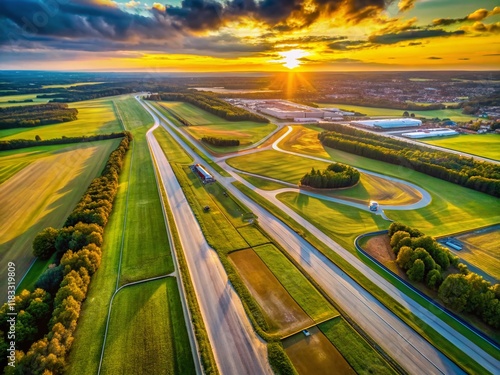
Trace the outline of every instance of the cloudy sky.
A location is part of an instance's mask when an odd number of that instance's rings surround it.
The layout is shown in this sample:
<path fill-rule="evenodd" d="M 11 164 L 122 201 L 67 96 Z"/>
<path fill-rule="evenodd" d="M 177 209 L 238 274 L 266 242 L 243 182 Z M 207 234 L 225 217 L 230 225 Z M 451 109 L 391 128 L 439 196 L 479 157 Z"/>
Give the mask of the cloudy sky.
<path fill-rule="evenodd" d="M 292 68 L 302 71 L 453 69 L 498 69 L 500 65 L 500 7 L 497 0 L 196 0 L 141 1 L 82 0 L 0 0 L 0 69 L 33 69 L 127 71 L 285 71 Z"/>

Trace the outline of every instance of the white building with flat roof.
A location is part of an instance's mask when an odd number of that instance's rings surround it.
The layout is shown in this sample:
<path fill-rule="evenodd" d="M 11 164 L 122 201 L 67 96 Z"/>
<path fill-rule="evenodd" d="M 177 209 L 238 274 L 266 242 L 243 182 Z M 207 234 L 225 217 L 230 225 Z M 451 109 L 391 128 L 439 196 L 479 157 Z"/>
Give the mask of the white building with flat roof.
<path fill-rule="evenodd" d="M 367 120 L 351 121 L 351 124 L 356 125 L 367 127 L 377 128 L 382 129 L 399 128 L 406 127 L 417 127 L 422 125 L 422 121 L 417 119 L 409 118 L 401 118 L 397 119 L 381 119 Z"/>
<path fill-rule="evenodd" d="M 436 128 L 432 129 L 427 129 L 420 131 L 404 133 L 400 134 L 404 137 L 415 139 L 435 137 L 448 136 L 458 135 L 459 133 L 456 131 L 452 129 L 442 128 Z"/>

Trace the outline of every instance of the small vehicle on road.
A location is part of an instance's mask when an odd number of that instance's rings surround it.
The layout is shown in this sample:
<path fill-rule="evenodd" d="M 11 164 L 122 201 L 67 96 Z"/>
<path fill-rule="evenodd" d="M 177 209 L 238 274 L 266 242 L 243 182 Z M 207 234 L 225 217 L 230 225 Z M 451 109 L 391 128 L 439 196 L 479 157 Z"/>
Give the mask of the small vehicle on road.
<path fill-rule="evenodd" d="M 369 206 L 370 211 L 377 211 L 379 207 L 379 206 L 378 202 L 374 201 L 370 201 Z"/>
<path fill-rule="evenodd" d="M 303 330 L 302 333 L 307 337 L 309 337 L 311 335 L 309 331 L 306 329 L 307 330 Z"/>

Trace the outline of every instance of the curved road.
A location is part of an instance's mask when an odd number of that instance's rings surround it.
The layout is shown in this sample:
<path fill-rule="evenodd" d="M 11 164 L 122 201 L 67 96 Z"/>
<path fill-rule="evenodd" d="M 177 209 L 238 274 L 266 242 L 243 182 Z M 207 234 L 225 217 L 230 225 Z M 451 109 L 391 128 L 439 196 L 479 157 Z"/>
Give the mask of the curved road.
<path fill-rule="evenodd" d="M 249 199 L 230 183 L 236 179 L 264 196 L 307 229 L 320 240 L 344 258 L 398 302 L 432 327 L 492 373 L 497 373 L 500 363 L 453 329 L 432 313 L 401 292 L 353 255 L 336 243 L 273 196 L 266 196 L 266 192 L 257 189 L 228 168 L 233 178 L 219 178 L 220 183 L 251 209 L 259 218 L 260 225 L 287 250 L 340 306 L 388 353 L 394 358 L 410 373 L 419 374 L 423 372 L 430 374 L 461 374 L 463 371 L 393 314 L 369 293 L 347 276 L 329 260 L 287 226 Z M 159 114 L 168 126 L 164 126 L 195 160 L 202 162 L 176 134 L 179 130 Z M 206 166 L 214 175 L 220 176 L 208 166 Z"/>
<path fill-rule="evenodd" d="M 267 344 L 256 335 L 247 317 L 241 301 L 229 282 L 225 271 L 215 251 L 210 248 L 173 172 L 170 165 L 152 132 L 148 131 L 147 138 L 157 163 L 160 178 L 166 190 L 168 199 L 186 258 L 191 277 L 196 291 L 197 297 L 219 370 L 223 374 L 273 374 L 267 359 Z M 151 130 L 159 127 L 159 119 L 150 109 L 144 106 L 155 120 L 155 125 Z"/>

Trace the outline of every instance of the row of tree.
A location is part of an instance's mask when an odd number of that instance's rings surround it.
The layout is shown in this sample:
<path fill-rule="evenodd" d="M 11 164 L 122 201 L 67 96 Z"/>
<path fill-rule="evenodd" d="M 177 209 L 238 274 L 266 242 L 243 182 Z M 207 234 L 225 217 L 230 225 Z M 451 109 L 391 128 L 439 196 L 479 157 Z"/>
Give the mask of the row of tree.
<path fill-rule="evenodd" d="M 39 146 L 44 145 L 50 145 L 67 144 L 74 143 L 91 142 L 112 139 L 121 138 L 127 135 L 125 132 L 121 132 L 117 133 L 104 134 L 89 136 L 69 137 L 63 136 L 62 138 L 58 138 L 43 140 L 38 136 L 33 140 L 23 139 L 16 139 L 5 141 L 0 141 L 0 151 L 16 149 Z"/>
<path fill-rule="evenodd" d="M 201 140 L 206 143 L 219 147 L 239 146 L 240 145 L 240 141 L 236 139 L 225 139 L 213 137 L 203 137 Z"/>
<path fill-rule="evenodd" d="M 430 236 L 426 236 L 420 231 L 399 223 L 392 223 L 389 229 L 390 244 L 397 257 L 396 261 L 399 267 L 404 270 L 411 281 L 416 282 L 425 282 L 430 289 L 437 290 L 439 299 L 448 307 L 457 312 L 463 312 L 474 314 L 487 324 L 496 329 L 500 328 L 500 284 L 493 285 L 478 274 L 469 271 L 466 265 L 459 262 L 459 258 L 453 254 Z M 444 277 L 443 271 L 447 270 L 452 264 L 459 272 L 451 273 Z"/>
<path fill-rule="evenodd" d="M 332 163 L 324 170 L 315 170 L 313 166 L 310 172 L 305 174 L 300 181 L 300 186 L 308 186 L 316 188 L 340 188 L 352 186 L 358 183 L 360 178 L 360 174 L 358 170 L 347 165 L 339 163 Z"/>
<path fill-rule="evenodd" d="M 500 197 L 500 166 L 492 163 L 480 161 L 458 155 L 440 151 L 436 151 L 425 147 L 416 146 L 406 142 L 358 130 L 354 130 L 342 126 L 341 132 L 337 131 L 327 131 L 319 134 L 319 139 L 324 146 L 330 147 L 369 158 L 407 167 L 431 176 L 498 197 Z"/>
<path fill-rule="evenodd" d="M 218 98 L 213 94 L 189 93 L 167 92 L 169 93 L 161 93 L 147 96 L 146 100 L 180 101 L 187 102 L 215 115 L 230 121 L 251 121 L 265 123 L 270 121 L 266 118 L 254 113 L 250 112 L 245 109 L 237 107 L 225 101 Z"/>
<path fill-rule="evenodd" d="M 86 297 L 90 279 L 100 265 L 102 239 L 104 228 L 107 222 L 118 187 L 118 180 L 124 158 L 132 138 L 130 133 L 126 132 L 125 136 L 118 147 L 111 154 L 101 175 L 93 180 L 80 202 L 68 218 L 65 225 L 62 229 L 47 228 L 38 234 L 33 243 L 34 255 L 46 260 L 56 252 L 59 265 L 46 271 L 37 282 L 37 286 L 45 286 L 47 290 L 37 289 L 34 293 L 48 293 L 49 289 L 55 296 L 52 307 L 42 318 L 47 322 L 43 331 L 45 335 L 41 336 L 39 331 L 31 336 L 31 345 L 25 345 L 16 352 L 16 368 L 12 370 L 6 366 L 6 373 L 13 372 L 21 374 L 63 374 L 66 363 L 66 357 L 71 347 L 82 304 Z M 29 292 L 23 291 L 21 295 Z"/>
<path fill-rule="evenodd" d="M 335 102 L 341 104 L 346 104 L 350 105 L 370 107 L 375 108 L 381 108 L 396 109 L 412 111 L 425 111 L 445 109 L 446 105 L 439 103 L 435 103 L 427 105 L 418 104 L 410 102 L 403 102 L 395 101 L 379 97 L 366 96 L 366 97 L 359 96 L 355 98 L 351 97 L 347 98 L 335 98 Z M 319 102 L 331 102 L 331 98 L 327 98 L 316 100 Z"/>
<path fill-rule="evenodd" d="M 78 111 L 76 108 L 68 108 L 68 104 L 49 103 L 43 104 L 21 106 L 16 106 L 0 108 L 0 129 L 5 129 L 21 127 L 31 127 L 51 124 L 72 121 L 77 119 Z"/>
<path fill-rule="evenodd" d="M 70 90 L 65 90 L 57 93 L 43 94 L 37 95 L 37 98 L 46 98 L 51 99 L 50 101 L 51 103 L 62 102 L 72 102 L 96 99 L 103 97 L 121 95 L 130 93 L 135 91 L 135 87 L 111 87 L 107 88 L 95 89 L 96 85 L 89 85 L 87 86 L 79 86 L 74 88 Z"/>

